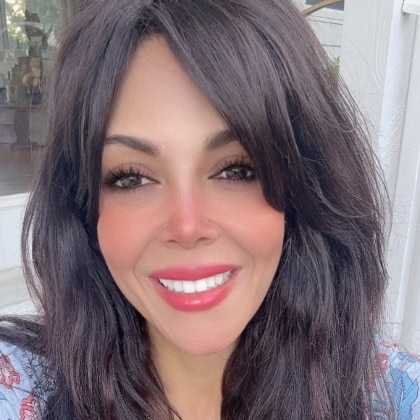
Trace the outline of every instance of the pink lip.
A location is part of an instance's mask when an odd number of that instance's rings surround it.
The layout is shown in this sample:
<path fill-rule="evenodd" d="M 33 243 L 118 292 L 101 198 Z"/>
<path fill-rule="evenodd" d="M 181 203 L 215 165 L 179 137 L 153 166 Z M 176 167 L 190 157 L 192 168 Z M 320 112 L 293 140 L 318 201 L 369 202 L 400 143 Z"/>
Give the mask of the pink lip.
<path fill-rule="evenodd" d="M 151 277 L 155 279 L 153 283 L 156 291 L 165 302 L 176 310 L 187 312 L 200 311 L 210 309 L 221 303 L 229 294 L 234 284 L 237 275 L 238 267 L 230 265 L 218 265 L 216 266 L 176 267 L 157 271 L 151 274 Z M 229 271 L 233 271 L 232 277 L 224 284 L 215 288 L 204 292 L 188 294 L 170 291 L 163 287 L 157 280 L 157 278 L 172 280 L 182 280 L 193 281 L 223 273 Z"/>

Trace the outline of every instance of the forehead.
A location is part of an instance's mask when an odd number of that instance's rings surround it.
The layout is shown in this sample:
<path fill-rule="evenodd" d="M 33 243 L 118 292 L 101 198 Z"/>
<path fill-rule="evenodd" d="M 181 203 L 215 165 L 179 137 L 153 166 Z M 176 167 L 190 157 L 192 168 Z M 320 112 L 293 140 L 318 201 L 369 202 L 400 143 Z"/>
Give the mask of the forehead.
<path fill-rule="evenodd" d="M 226 129 L 226 123 L 207 98 L 184 70 L 171 51 L 165 39 L 157 36 L 146 40 L 138 48 L 133 56 L 119 88 L 117 95 L 113 104 L 107 130 L 107 136 L 116 135 L 139 135 L 157 141 L 169 139 L 176 139 L 180 141 L 190 136 L 208 136 L 214 131 Z"/>

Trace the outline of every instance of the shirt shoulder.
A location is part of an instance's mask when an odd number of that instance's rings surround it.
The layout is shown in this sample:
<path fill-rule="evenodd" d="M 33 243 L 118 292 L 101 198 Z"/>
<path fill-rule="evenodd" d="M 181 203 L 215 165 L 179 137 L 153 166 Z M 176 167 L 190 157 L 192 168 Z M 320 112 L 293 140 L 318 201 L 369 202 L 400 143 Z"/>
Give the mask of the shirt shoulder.
<path fill-rule="evenodd" d="M 420 419 L 420 394 L 419 390 L 420 374 L 420 357 L 409 352 L 399 346 L 380 341 L 378 344 L 378 351 L 377 355 L 382 369 L 382 376 L 384 377 L 388 391 L 394 404 L 395 412 L 398 420 L 413 420 Z M 376 389 L 373 389 L 373 401 L 375 412 L 382 412 L 380 398 L 374 398 L 379 394 Z M 379 416 L 376 418 L 380 419 L 383 417 Z"/>
<path fill-rule="evenodd" d="M 44 360 L 40 357 L 6 342 L 0 340 L 0 419 L 5 420 L 33 420 L 41 418 L 41 412 L 49 393 L 52 389 L 52 383 L 51 379 L 48 375 Z"/>

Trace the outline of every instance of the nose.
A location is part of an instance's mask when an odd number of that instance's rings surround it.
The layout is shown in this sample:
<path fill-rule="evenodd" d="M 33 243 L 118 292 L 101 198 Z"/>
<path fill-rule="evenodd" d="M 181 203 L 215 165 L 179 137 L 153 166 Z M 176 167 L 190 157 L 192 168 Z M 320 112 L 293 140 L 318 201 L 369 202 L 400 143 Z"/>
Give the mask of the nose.
<path fill-rule="evenodd" d="M 217 224 L 213 221 L 209 220 L 208 216 L 213 216 L 209 200 L 206 200 L 203 192 L 195 191 L 179 191 L 171 195 L 168 201 L 167 216 L 166 221 L 160 233 L 161 239 L 168 245 L 177 245 L 186 249 L 195 247 L 199 244 L 210 243 L 216 239 L 219 232 Z"/>

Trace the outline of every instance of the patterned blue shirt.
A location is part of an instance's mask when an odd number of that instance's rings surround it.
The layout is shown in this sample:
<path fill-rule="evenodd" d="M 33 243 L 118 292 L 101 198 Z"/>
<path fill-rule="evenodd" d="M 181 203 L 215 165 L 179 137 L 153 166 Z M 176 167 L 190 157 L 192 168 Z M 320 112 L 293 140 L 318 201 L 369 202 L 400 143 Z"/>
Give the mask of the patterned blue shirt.
<path fill-rule="evenodd" d="M 420 420 L 420 398 L 419 391 L 420 369 L 420 357 L 413 355 L 397 346 L 382 342 L 378 345 L 378 356 L 385 380 L 394 404 L 394 409 L 398 420 Z M 375 420 L 386 420 L 392 417 L 390 416 L 389 409 L 380 397 L 381 393 L 377 388 L 375 383 L 372 390 L 372 399 L 374 415 Z"/>
<path fill-rule="evenodd" d="M 5 342 L 0 342 L 0 420 L 41 420 L 41 413 L 48 397 L 53 389 L 53 380 L 46 372 L 41 358 Z M 393 399 L 397 420 L 420 420 L 420 399 L 419 390 L 420 368 L 420 359 L 396 346 L 384 343 L 380 343 L 378 350 L 378 356 L 383 372 L 378 374 L 384 376 L 390 393 Z M 379 384 L 372 384 L 372 401 L 375 420 L 387 420 L 391 417 L 389 409 L 380 396 L 384 395 L 379 388 Z"/>

